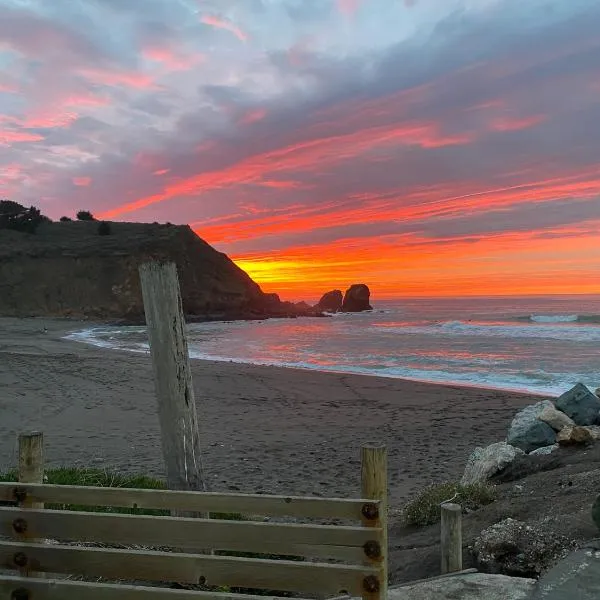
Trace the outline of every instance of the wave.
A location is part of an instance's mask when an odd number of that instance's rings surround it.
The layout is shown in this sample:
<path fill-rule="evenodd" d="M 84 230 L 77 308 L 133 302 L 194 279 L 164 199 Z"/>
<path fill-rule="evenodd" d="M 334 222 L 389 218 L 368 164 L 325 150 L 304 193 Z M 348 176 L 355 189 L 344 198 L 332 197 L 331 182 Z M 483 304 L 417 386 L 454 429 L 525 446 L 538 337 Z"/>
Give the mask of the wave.
<path fill-rule="evenodd" d="M 577 322 L 579 318 L 579 315 L 531 315 L 529 318 L 530 321 L 538 323 L 556 323 L 573 322 Z"/>
<path fill-rule="evenodd" d="M 579 314 L 531 314 L 531 315 L 516 317 L 515 320 L 520 321 L 538 323 L 573 323 L 596 324 L 600 324 L 600 315 L 596 314 L 581 315 Z"/>

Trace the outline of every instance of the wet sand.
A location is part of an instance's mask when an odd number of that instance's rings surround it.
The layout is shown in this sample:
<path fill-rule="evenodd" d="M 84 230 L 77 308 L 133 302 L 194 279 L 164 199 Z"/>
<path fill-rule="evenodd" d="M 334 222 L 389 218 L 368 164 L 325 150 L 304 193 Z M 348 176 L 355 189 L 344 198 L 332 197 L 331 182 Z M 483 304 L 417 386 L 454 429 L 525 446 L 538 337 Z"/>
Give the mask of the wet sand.
<path fill-rule="evenodd" d="M 387 444 L 389 455 L 390 505 L 395 509 L 429 483 L 459 478 L 472 447 L 501 440 L 516 409 L 534 401 L 529 395 L 500 391 L 419 383 L 405 380 L 194 360 L 192 366 L 204 452 L 203 459 L 210 490 L 250 492 L 358 496 L 360 488 L 359 450 L 362 443 L 376 441 Z M 47 466 L 76 465 L 112 468 L 125 472 L 141 472 L 162 476 L 163 470 L 155 396 L 149 355 L 107 350 L 61 339 L 67 332 L 91 326 L 84 322 L 0 318 L 0 471 L 16 465 L 16 436 L 21 431 L 42 430 L 45 436 Z"/>

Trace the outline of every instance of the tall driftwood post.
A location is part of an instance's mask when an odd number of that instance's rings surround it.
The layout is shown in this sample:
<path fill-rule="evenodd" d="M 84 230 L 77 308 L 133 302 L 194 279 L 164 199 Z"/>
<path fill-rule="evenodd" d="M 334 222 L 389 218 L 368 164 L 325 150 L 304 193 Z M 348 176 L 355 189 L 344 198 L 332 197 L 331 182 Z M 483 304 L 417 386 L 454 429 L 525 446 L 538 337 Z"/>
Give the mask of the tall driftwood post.
<path fill-rule="evenodd" d="M 450 503 L 445 503 L 441 505 L 441 537 L 440 541 L 441 551 L 441 573 L 445 574 L 460 571 L 462 570 L 462 510 L 460 504 Z"/>
<path fill-rule="evenodd" d="M 166 467 L 168 487 L 175 490 L 206 490 L 206 482 L 203 475 L 199 430 L 185 328 L 181 297 L 176 267 L 174 263 L 149 262 L 141 265 L 139 270 L 157 397 L 163 455 Z"/>
<path fill-rule="evenodd" d="M 43 433 L 39 432 L 33 432 L 26 434 L 19 434 L 18 439 L 18 478 L 20 483 L 33 483 L 38 484 L 44 482 L 44 448 Z M 22 505 L 29 508 L 44 508 L 43 503 L 35 502 L 25 499 Z"/>
<path fill-rule="evenodd" d="M 387 600 L 388 578 L 388 495 L 387 466 L 387 450 L 385 445 L 373 444 L 366 444 L 361 447 L 361 494 L 363 499 L 375 499 L 381 502 L 378 518 L 374 520 L 366 521 L 364 525 L 381 528 L 383 532 L 383 542 L 378 561 L 380 569 L 377 589 L 369 590 L 365 589 L 363 596 L 364 600 L 372 600 L 376 598 L 380 600 Z"/>

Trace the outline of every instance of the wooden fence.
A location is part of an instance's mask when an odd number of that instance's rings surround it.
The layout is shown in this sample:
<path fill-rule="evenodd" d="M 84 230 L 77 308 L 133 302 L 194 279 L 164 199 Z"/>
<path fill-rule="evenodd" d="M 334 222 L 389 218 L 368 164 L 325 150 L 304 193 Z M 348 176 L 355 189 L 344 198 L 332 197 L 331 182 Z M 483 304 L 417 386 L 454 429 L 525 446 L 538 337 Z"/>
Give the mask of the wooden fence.
<path fill-rule="evenodd" d="M 21 481 L 0 484 L 0 565 L 9 571 L 0 572 L 0 598 L 19 600 L 104 600 L 173 600 L 177 598 L 234 599 L 264 598 L 260 596 L 151 587 L 150 582 L 171 582 L 282 591 L 330 597 L 341 593 L 376 600 L 387 597 L 386 447 L 365 446 L 362 450 L 362 499 L 304 497 L 55 485 Z M 255 515 L 355 522 L 350 525 L 292 523 L 251 520 L 232 520 L 46 509 L 43 504 L 166 510 L 175 514 L 237 513 L 247 517 Z M 30 449 L 41 451 L 39 440 L 32 444 L 30 436 L 20 436 L 20 479 L 40 478 L 41 472 Z M 259 554 L 255 557 L 223 556 L 222 552 Z M 306 560 L 278 560 L 264 555 L 282 555 Z M 146 582 L 140 585 L 119 584 L 118 580 Z M 80 577 L 86 581 L 76 581 L 71 578 Z"/>

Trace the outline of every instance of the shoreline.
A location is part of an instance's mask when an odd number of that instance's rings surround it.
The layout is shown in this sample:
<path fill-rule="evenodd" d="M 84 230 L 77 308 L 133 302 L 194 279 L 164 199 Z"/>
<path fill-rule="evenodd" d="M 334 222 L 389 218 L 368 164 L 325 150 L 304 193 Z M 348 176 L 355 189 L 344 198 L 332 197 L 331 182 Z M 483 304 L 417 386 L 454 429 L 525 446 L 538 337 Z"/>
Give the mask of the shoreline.
<path fill-rule="evenodd" d="M 282 364 L 254 361 L 250 359 L 215 357 L 198 357 L 190 354 L 190 360 L 220 363 L 230 363 L 260 367 L 297 370 L 308 372 L 327 373 L 342 375 L 352 375 L 397 380 L 439 386 L 461 387 L 485 391 L 497 391 L 520 394 L 525 394 L 541 398 L 547 398 L 553 394 L 523 387 L 499 386 L 479 384 L 465 381 L 447 380 L 437 380 L 381 373 L 369 372 L 358 367 L 354 369 L 308 367 L 294 364 Z M 81 333 L 103 326 L 115 326 L 114 324 L 104 323 L 97 323 L 89 328 L 75 331 L 65 332 L 65 338 L 76 343 L 110 351 L 130 353 L 149 356 L 149 350 L 123 349 L 99 342 L 85 339 L 75 339 L 68 336 Z M 216 321 L 214 322 L 228 323 L 228 321 Z M 186 322 L 186 325 L 195 324 Z"/>
<path fill-rule="evenodd" d="M 279 493 L 299 495 L 354 496 L 360 491 L 360 445 L 373 440 L 388 445 L 390 504 L 396 509 L 430 483 L 459 479 L 472 448 L 502 440 L 516 410 L 537 401 L 540 397 L 493 390 L 413 382 L 408 380 L 221 362 L 193 360 L 192 369 L 201 434 L 204 467 L 210 490 L 221 491 Z M 16 436 L 22 431 L 44 431 L 47 467 L 70 466 L 102 467 L 120 472 L 164 476 L 151 358 L 146 354 L 109 351 L 62 338 L 67 330 L 73 330 L 73 322 L 32 319 L 0 319 L 0 462 L 0 471 L 16 465 Z"/>

